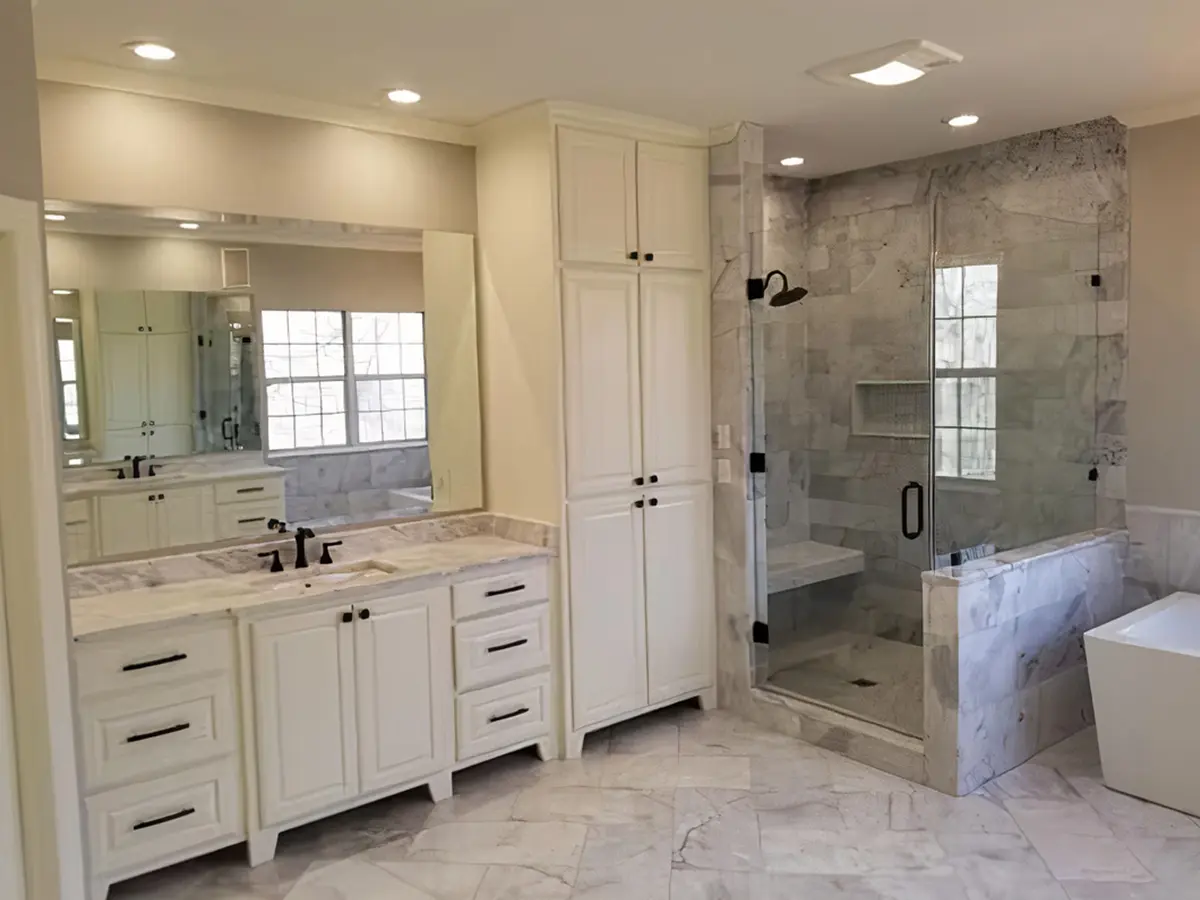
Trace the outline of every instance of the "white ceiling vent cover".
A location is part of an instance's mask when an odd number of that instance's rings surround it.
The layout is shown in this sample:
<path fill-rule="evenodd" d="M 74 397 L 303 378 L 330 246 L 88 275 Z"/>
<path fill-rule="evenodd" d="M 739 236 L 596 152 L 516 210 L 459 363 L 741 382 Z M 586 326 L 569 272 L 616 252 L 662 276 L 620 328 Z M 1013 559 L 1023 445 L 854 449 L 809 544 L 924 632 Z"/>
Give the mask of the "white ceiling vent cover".
<path fill-rule="evenodd" d="M 808 74 L 824 82 L 839 85 L 859 85 L 892 86 L 916 80 L 929 71 L 962 62 L 962 55 L 929 41 L 918 39 L 912 39 L 828 62 L 808 70 Z"/>

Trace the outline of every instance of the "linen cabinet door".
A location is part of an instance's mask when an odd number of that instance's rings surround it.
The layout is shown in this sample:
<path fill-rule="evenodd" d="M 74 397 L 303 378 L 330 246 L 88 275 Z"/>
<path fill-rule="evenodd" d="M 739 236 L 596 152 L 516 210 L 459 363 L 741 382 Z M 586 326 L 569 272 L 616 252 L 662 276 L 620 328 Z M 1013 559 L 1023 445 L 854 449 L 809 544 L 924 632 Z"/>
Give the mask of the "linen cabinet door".
<path fill-rule="evenodd" d="M 639 142 L 637 149 L 637 211 L 640 257 L 643 266 L 704 270 L 709 252 L 709 235 L 707 205 L 707 153 L 705 149 Z"/>
<path fill-rule="evenodd" d="M 642 474 L 640 392 L 638 350 L 638 276 L 632 271 L 576 269 L 563 272 L 564 344 L 568 496 L 574 498 L 632 489 Z"/>
<path fill-rule="evenodd" d="M 647 706 L 646 617 L 643 577 L 643 510 L 634 504 L 643 501 L 639 493 L 568 503 L 571 662 L 573 726 L 576 730 Z"/>
<path fill-rule="evenodd" d="M 704 482 L 711 481 L 710 420 L 708 297 L 700 272 L 643 272 L 640 282 L 640 360 L 642 395 L 643 468 L 649 486 Z"/>
<path fill-rule="evenodd" d="M 558 192 L 561 260 L 569 262 L 589 262 L 634 265 L 633 255 L 637 252 L 636 175 L 636 143 L 630 139 L 567 128 L 558 128 Z"/>
<path fill-rule="evenodd" d="M 265 825 L 275 825 L 344 801 L 358 794 L 354 697 L 353 626 L 344 620 L 350 607 L 339 607 L 266 620 L 251 625 L 258 752 L 258 775 L 261 817 Z"/>
<path fill-rule="evenodd" d="M 712 549 L 712 505 L 710 485 L 672 487 L 648 492 L 645 513 L 645 551 L 646 607 L 649 702 L 653 704 L 713 686 L 715 682 L 715 650 L 714 563 Z"/>
<path fill-rule="evenodd" d="M 358 718 L 359 771 L 363 794 L 413 781 L 453 764 L 453 678 L 451 660 L 451 621 L 449 588 L 437 588 L 364 604 L 355 611 L 355 645 Z"/>

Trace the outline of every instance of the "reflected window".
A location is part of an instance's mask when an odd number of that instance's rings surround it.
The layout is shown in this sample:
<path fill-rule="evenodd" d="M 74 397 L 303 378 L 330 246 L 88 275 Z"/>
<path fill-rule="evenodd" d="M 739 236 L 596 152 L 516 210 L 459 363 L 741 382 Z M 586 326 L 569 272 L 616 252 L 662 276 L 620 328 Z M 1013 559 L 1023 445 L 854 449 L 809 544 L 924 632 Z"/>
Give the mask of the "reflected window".
<path fill-rule="evenodd" d="M 996 479 L 996 420 L 997 312 L 999 265 L 993 262 L 939 267 L 935 270 L 935 326 L 934 347 L 936 372 L 935 389 L 935 471 L 938 476 L 992 481 Z"/>
<path fill-rule="evenodd" d="M 63 317 L 56 317 L 53 324 L 57 375 L 59 387 L 60 418 L 63 439 L 67 441 L 80 441 L 85 437 L 80 385 L 81 355 L 79 351 L 77 320 Z"/>
<path fill-rule="evenodd" d="M 262 313 L 262 343 L 267 402 L 267 444 L 270 451 L 280 451 L 418 441 L 426 439 L 423 313 L 352 313 L 320 310 L 284 311 L 267 310 Z"/>

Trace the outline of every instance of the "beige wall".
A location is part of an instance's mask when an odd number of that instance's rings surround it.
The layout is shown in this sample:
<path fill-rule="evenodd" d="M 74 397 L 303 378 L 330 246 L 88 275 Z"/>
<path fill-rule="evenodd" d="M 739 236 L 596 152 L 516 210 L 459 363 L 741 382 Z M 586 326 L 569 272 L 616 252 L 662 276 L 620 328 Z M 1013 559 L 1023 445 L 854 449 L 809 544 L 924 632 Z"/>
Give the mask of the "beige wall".
<path fill-rule="evenodd" d="M 61 200 L 140 206 L 173 206 L 203 210 L 396 227 L 474 232 L 476 223 L 474 148 L 206 105 L 45 81 L 39 85 L 45 196 Z M 0 61 L 0 91 L 8 84 Z"/>
<path fill-rule="evenodd" d="M 480 357 L 484 442 L 484 483 L 487 509 L 494 512 L 558 524 L 562 516 L 560 459 L 560 326 L 555 287 L 552 182 L 552 131 L 545 111 L 534 108 L 493 120 L 484 131 L 478 150 L 479 217 Z"/>
<path fill-rule="evenodd" d="M 0 6 L 0 83 L 0 194 L 20 199 L 40 201 L 42 197 L 41 159 L 36 138 L 38 126 L 38 106 L 36 93 L 29 88 L 28 73 L 34 71 L 34 50 L 32 41 L 24 39 L 32 30 L 30 4 L 19 0 L 2 0 Z"/>
<path fill-rule="evenodd" d="M 1200 380 L 1200 117 L 1131 130 L 1129 144 L 1131 219 L 1130 337 L 1128 403 L 1130 450 L 1128 469 L 1128 503 L 1200 511 L 1200 481 L 1195 464 L 1200 457 L 1200 422 L 1195 399 Z"/>
<path fill-rule="evenodd" d="M 281 309 L 330 308 L 363 312 L 382 311 L 420 311 L 424 308 L 421 253 L 380 251 L 288 245 L 250 245 L 251 290 L 261 308 Z M 46 234 L 50 287 L 83 290 L 147 290 L 207 292 L 220 289 L 222 282 L 220 244 L 194 240 L 120 237 L 56 232 Z"/>

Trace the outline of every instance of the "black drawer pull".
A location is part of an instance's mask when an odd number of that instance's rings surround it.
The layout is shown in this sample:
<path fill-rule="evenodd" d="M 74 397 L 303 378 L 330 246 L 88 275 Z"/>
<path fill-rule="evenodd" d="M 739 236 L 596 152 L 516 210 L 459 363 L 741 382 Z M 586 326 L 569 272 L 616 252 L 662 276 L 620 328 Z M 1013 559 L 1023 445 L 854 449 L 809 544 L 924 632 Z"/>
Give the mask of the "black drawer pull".
<path fill-rule="evenodd" d="M 182 723 L 151 732 L 135 734 L 126 739 L 126 743 L 130 744 L 148 740 L 184 731 L 190 728 L 190 723 Z"/>
<path fill-rule="evenodd" d="M 256 522 L 260 522 L 264 521 L 265 517 L 255 517 L 253 518 L 246 518 L 238 519 L 238 524 L 248 524 Z"/>
<path fill-rule="evenodd" d="M 485 597 L 491 597 L 509 594 L 521 591 L 527 587 L 523 584 L 519 584 L 511 587 L 500 589 L 490 590 L 485 593 Z"/>
<path fill-rule="evenodd" d="M 197 811 L 193 808 L 186 808 L 177 812 L 154 819 L 146 820 L 137 823 L 132 826 L 133 831 L 141 830 L 161 825 L 192 815 Z"/>
<path fill-rule="evenodd" d="M 492 647 L 488 647 L 486 652 L 491 653 L 503 651 L 519 647 L 528 643 L 528 639 L 523 638 Z"/>
<path fill-rule="evenodd" d="M 491 716 L 487 719 L 489 723 L 495 723 L 527 714 L 531 710 L 527 707 L 523 707 L 521 708 L 507 713 Z"/>
<path fill-rule="evenodd" d="M 154 660 L 136 663 L 128 664 L 122 667 L 122 671 L 127 672 L 136 671 L 186 660 L 188 657 L 186 653 L 177 653 L 169 656 Z"/>
<path fill-rule="evenodd" d="M 261 492 L 265 491 L 265 486 L 258 486 L 256 487 L 240 488 L 236 489 L 236 494 L 243 494 Z"/>

